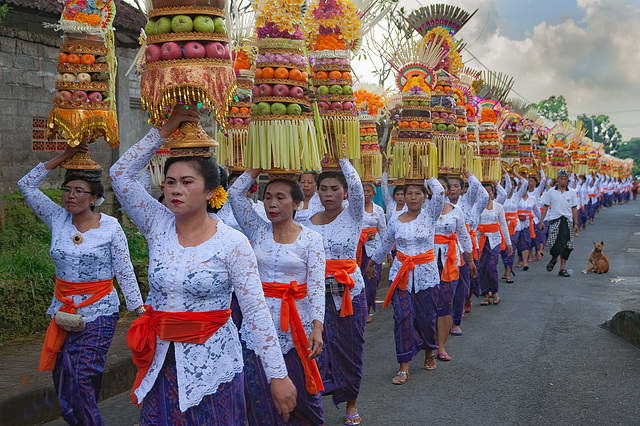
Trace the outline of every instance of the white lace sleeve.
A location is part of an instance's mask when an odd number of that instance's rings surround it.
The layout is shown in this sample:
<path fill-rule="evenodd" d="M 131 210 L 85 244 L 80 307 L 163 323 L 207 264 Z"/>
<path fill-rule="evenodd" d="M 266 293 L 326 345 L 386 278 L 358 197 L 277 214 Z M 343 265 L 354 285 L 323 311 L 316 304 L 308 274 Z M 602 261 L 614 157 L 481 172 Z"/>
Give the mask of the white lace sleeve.
<path fill-rule="evenodd" d="M 388 183 L 388 175 L 386 171 L 382 175 L 381 189 L 383 201 L 385 205 L 386 212 L 388 214 L 396 210 L 397 204 L 389 192 Z"/>
<path fill-rule="evenodd" d="M 117 223 L 112 234 L 111 249 L 112 264 L 117 280 L 126 302 L 128 310 L 132 311 L 142 305 L 142 301 L 140 291 L 131 261 L 126 237 L 119 223 Z"/>
<path fill-rule="evenodd" d="M 325 269 L 326 261 L 322 236 L 314 230 L 311 234 L 309 247 L 307 249 L 308 256 L 307 263 L 307 286 L 309 302 L 312 308 L 313 314 L 313 320 L 317 320 L 324 324 L 325 304 Z"/>
<path fill-rule="evenodd" d="M 488 204 L 489 199 L 489 195 L 483 188 L 482 191 L 479 191 L 479 195 L 475 204 L 473 205 L 472 210 L 473 217 L 476 219 L 476 226 L 482 213 L 486 208 Z"/>
<path fill-rule="evenodd" d="M 250 199 L 245 196 L 247 192 L 253 184 L 255 180 L 245 171 L 234 183 L 229 190 L 229 199 L 232 210 L 238 224 L 249 240 L 254 241 L 258 230 L 268 225 L 265 220 L 257 211 Z"/>
<path fill-rule="evenodd" d="M 541 217 L 541 212 L 539 207 L 537 203 L 535 203 L 533 207 L 533 211 L 535 218 L 539 221 Z"/>
<path fill-rule="evenodd" d="M 512 192 L 513 186 L 511 177 L 510 177 L 508 173 L 509 172 L 505 173 L 505 190 L 507 194 L 507 198 Z"/>
<path fill-rule="evenodd" d="M 535 188 L 534 193 L 537 199 L 539 199 L 545 187 L 546 178 L 543 170 L 540 171 L 541 175 L 541 178 L 540 183 L 536 189 Z"/>
<path fill-rule="evenodd" d="M 374 205 L 374 212 L 376 217 L 377 223 L 377 229 L 378 235 L 382 236 L 385 235 L 387 226 L 385 214 L 383 209 L 379 206 L 375 204 Z"/>
<path fill-rule="evenodd" d="M 496 191 L 497 191 L 496 202 L 501 203 L 499 204 L 504 204 L 507 198 L 507 191 L 502 187 L 500 183 L 497 184 Z"/>
<path fill-rule="evenodd" d="M 464 215 L 460 210 L 460 214 L 456 226 L 456 232 L 457 238 L 461 248 L 464 253 L 471 253 L 473 249 L 471 238 L 466 228 L 464 219 Z"/>
<path fill-rule="evenodd" d="M 395 226 L 398 222 L 397 219 L 392 219 L 389 223 L 386 229 L 382 242 L 378 247 L 375 252 L 371 257 L 371 258 L 375 263 L 380 264 L 383 262 L 388 253 L 390 253 L 394 246 L 396 242 L 395 233 L 396 231 Z"/>
<path fill-rule="evenodd" d="M 443 210 L 445 197 L 445 192 L 443 187 L 437 179 L 432 177 L 427 182 L 428 185 L 433 195 L 426 208 L 428 216 L 432 223 L 436 223 L 435 222 L 438 218 Z"/>
<path fill-rule="evenodd" d="M 496 209 L 496 213 L 498 218 L 498 222 L 502 232 L 502 234 L 505 238 L 506 245 L 511 246 L 511 238 L 509 238 L 509 232 L 503 207 L 498 203 L 494 203 L 494 209 Z"/>
<path fill-rule="evenodd" d="M 473 206 L 477 201 L 478 196 L 481 194 L 482 186 L 479 180 L 472 174 L 467 180 L 469 187 L 465 195 L 465 201 L 469 206 Z"/>
<path fill-rule="evenodd" d="M 363 221 L 364 213 L 364 193 L 362 184 L 359 175 L 348 159 L 340 159 L 339 161 L 343 173 L 347 182 L 348 188 L 348 198 L 349 204 L 348 209 L 353 219 L 356 223 L 360 223 Z"/>
<path fill-rule="evenodd" d="M 151 129 L 145 137 L 129 149 L 125 153 L 110 169 L 110 176 L 113 189 L 119 201 L 128 215 L 141 230 L 144 235 L 148 236 L 161 215 L 171 215 L 170 211 L 148 193 L 138 179 L 140 172 L 161 146 L 164 140 L 157 129 Z"/>
<path fill-rule="evenodd" d="M 44 163 L 40 163 L 17 182 L 17 184 L 27 203 L 37 216 L 51 229 L 54 217 L 67 212 L 61 207 L 40 191 L 39 186 L 46 178 L 50 174 L 52 170 L 46 170 Z"/>
<path fill-rule="evenodd" d="M 259 275 L 255 255 L 248 242 L 245 238 L 240 244 L 230 251 L 226 261 L 231 280 L 243 317 L 243 322 L 247 322 L 256 351 L 259 356 L 268 379 L 277 378 L 283 378 L 288 374 L 274 325 L 265 300 Z"/>

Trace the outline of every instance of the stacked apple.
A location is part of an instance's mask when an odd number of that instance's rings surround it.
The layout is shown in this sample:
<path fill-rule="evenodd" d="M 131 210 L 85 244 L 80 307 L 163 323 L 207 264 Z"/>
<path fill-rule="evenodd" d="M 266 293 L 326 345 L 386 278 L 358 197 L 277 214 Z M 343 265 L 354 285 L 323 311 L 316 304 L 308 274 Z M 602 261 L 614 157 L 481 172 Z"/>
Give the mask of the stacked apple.
<path fill-rule="evenodd" d="M 148 45 L 145 52 L 146 63 L 161 61 L 188 59 L 209 59 L 230 60 L 229 40 L 224 19 L 224 11 L 216 8 L 206 7 L 182 7 L 183 14 L 174 14 L 177 8 L 161 8 L 150 11 L 150 15 L 158 18 L 151 19 L 145 27 Z M 188 14 L 191 10 L 194 14 Z"/>
<path fill-rule="evenodd" d="M 567 161 L 565 153 L 563 148 L 555 147 L 552 154 L 550 162 L 551 166 L 563 167 L 567 165 Z"/>
<path fill-rule="evenodd" d="M 360 120 L 360 150 L 363 154 L 365 152 L 380 153 L 377 133 L 375 121 L 366 121 Z"/>
<path fill-rule="evenodd" d="M 253 104 L 250 111 L 251 117 L 262 116 L 300 116 L 310 111 L 310 105 L 308 99 L 308 74 L 304 70 L 304 65 L 301 60 L 302 52 L 297 49 L 290 49 L 293 53 L 273 53 L 282 51 L 284 49 L 277 49 L 271 50 L 265 47 L 261 47 L 258 57 L 262 59 L 257 62 L 253 92 Z M 286 43 L 286 39 L 281 40 Z"/>
<path fill-rule="evenodd" d="M 510 159 L 514 159 L 519 157 L 519 138 L 520 134 L 517 132 L 506 131 L 504 135 L 502 143 L 501 158 Z"/>
<path fill-rule="evenodd" d="M 92 47 L 80 45 L 62 45 L 57 68 L 56 85 L 55 106 L 69 108 L 110 109 L 111 98 L 109 96 L 110 77 L 105 48 L 99 47 Z"/>
<path fill-rule="evenodd" d="M 466 111 L 464 105 L 459 105 L 455 107 L 455 112 L 459 135 L 461 144 L 467 144 L 467 126 Z"/>
<path fill-rule="evenodd" d="M 496 128 L 489 128 L 485 127 L 480 129 L 479 133 L 480 151 L 480 156 L 483 158 L 498 158 L 500 154 L 500 145 Z"/>
<path fill-rule="evenodd" d="M 440 79 L 434 90 L 431 94 L 431 99 L 430 103 L 432 112 L 431 117 L 433 125 L 433 130 L 436 134 L 457 135 L 458 133 L 456 106 L 456 102 L 454 97 L 454 93 L 449 81 Z"/>
<path fill-rule="evenodd" d="M 527 166 L 532 166 L 534 161 L 534 151 L 530 134 L 526 133 L 521 133 L 519 140 L 518 148 L 520 160 L 520 164 Z"/>
<path fill-rule="evenodd" d="M 400 112 L 398 134 L 398 141 L 422 140 L 426 142 L 431 140 L 433 127 L 431 121 L 431 114 L 428 94 L 417 93 L 413 94 L 405 92 L 402 98 L 402 108 Z"/>
<path fill-rule="evenodd" d="M 335 69 L 331 70 L 325 70 L 321 69 L 324 65 L 327 59 L 336 59 L 334 58 L 326 58 L 325 61 L 318 60 L 314 68 L 314 83 L 317 88 L 318 107 L 321 113 L 347 111 L 356 112 L 356 107 L 353 96 L 352 79 L 350 72 Z M 350 65 L 338 65 L 344 69 L 348 69 Z"/>

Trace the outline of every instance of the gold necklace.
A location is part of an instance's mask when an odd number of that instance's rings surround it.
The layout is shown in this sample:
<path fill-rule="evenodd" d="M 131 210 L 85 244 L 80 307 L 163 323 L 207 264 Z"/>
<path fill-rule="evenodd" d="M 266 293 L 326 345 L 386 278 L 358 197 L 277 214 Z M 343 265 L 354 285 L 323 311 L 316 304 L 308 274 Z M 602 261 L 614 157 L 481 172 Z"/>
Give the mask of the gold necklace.
<path fill-rule="evenodd" d="M 83 241 L 83 237 L 81 233 L 78 233 L 73 236 L 73 242 L 77 245 L 81 244 Z"/>

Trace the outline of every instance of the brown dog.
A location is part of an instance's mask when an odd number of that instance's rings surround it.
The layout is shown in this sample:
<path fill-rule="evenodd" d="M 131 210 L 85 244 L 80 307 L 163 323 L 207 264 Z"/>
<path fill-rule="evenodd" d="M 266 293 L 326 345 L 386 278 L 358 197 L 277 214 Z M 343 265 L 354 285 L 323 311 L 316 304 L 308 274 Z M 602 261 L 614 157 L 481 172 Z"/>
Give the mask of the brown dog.
<path fill-rule="evenodd" d="M 609 262 L 607 258 L 602 251 L 604 242 L 599 243 L 593 242 L 594 248 L 591 252 L 588 258 L 585 270 L 581 271 L 585 274 L 592 271 L 601 274 L 605 273 L 609 271 Z M 594 266 L 590 268 L 589 267 L 590 262 Z"/>

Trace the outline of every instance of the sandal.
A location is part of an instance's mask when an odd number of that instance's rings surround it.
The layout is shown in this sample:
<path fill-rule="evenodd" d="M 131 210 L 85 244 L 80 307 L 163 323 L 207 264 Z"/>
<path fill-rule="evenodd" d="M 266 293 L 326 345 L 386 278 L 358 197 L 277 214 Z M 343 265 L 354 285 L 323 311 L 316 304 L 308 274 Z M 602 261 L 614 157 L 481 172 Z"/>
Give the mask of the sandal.
<path fill-rule="evenodd" d="M 527 271 L 529 270 L 529 266 L 527 265 L 525 266 L 523 266 L 523 271 Z"/>
<path fill-rule="evenodd" d="M 351 415 L 346 414 L 345 417 L 345 425 L 349 426 L 353 426 L 361 424 L 362 420 L 359 415 L 358 413 Z M 359 419 L 357 421 L 353 420 L 355 419 Z"/>
<path fill-rule="evenodd" d="M 552 259 L 547 265 L 546 267 L 547 271 L 551 272 L 554 268 L 556 263 L 557 263 L 557 258 L 556 260 Z"/>
<path fill-rule="evenodd" d="M 439 352 L 437 356 L 439 360 L 444 361 L 451 361 L 452 358 L 445 352 Z"/>
<path fill-rule="evenodd" d="M 392 383 L 396 385 L 402 385 L 406 383 L 409 377 L 409 373 L 406 371 L 399 370 L 401 371 L 398 371 L 397 376 L 392 379 Z"/>
<path fill-rule="evenodd" d="M 481 302 L 480 303 L 481 306 L 486 306 L 491 304 L 491 303 L 490 299 L 486 299 Z"/>
<path fill-rule="evenodd" d="M 568 273 L 566 269 L 561 269 L 558 274 L 559 276 L 566 277 L 570 277 L 570 274 Z"/>
<path fill-rule="evenodd" d="M 450 332 L 451 335 L 456 336 L 460 336 L 464 334 L 460 327 L 456 327 L 458 328 L 452 328 Z"/>
<path fill-rule="evenodd" d="M 470 305 L 465 305 L 464 309 L 464 313 L 470 313 L 472 310 L 472 304 L 468 304 Z"/>
<path fill-rule="evenodd" d="M 501 298 L 497 295 L 494 296 L 493 304 L 495 305 L 499 304 L 501 299 L 499 299 Z"/>
<path fill-rule="evenodd" d="M 514 280 L 510 278 L 506 280 L 506 283 L 514 283 Z"/>
<path fill-rule="evenodd" d="M 425 357 L 425 359 L 424 366 L 426 370 L 431 371 L 436 369 L 435 356 L 435 354 L 430 355 L 432 356 Z M 429 360 L 433 360 L 433 364 L 430 363 Z"/>

